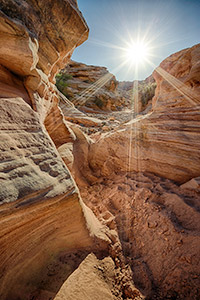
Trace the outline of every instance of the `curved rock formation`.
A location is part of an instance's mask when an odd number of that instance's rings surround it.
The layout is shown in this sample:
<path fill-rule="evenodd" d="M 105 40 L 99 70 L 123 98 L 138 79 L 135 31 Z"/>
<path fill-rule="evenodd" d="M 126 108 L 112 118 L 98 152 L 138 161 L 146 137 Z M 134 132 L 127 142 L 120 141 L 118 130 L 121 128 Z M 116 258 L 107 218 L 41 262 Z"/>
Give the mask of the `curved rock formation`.
<path fill-rule="evenodd" d="M 69 61 L 74 48 L 79 45 L 87 38 L 88 28 L 78 8 L 75 0 L 43 0 L 2 0 L 0 4 L 0 112 L 0 142 L 0 227 L 0 299 L 5 300 L 45 300 L 56 297 L 60 298 L 80 299 L 82 292 L 86 299 L 99 299 L 99 289 L 103 290 L 103 299 L 143 299 L 141 293 L 134 287 L 133 280 L 148 299 L 199 299 L 199 252 L 199 188 L 200 166 L 199 123 L 200 75 L 199 71 L 200 55 L 200 45 L 179 52 L 164 60 L 154 73 L 157 84 L 156 94 L 152 102 L 153 110 L 123 125 L 117 130 L 113 126 L 113 134 L 102 127 L 104 134 L 98 133 L 92 140 L 83 133 L 80 126 L 69 123 L 71 115 L 76 114 L 77 123 L 84 122 L 91 126 L 101 123 L 94 119 L 87 119 L 64 97 L 60 95 L 54 85 L 56 73 Z M 109 82 L 107 87 L 111 93 L 116 91 L 115 79 L 104 70 L 99 79 L 98 86 Z M 66 107 L 65 118 L 58 104 L 60 97 Z M 86 89 L 85 94 L 93 92 L 96 87 L 95 82 L 92 89 Z M 79 73 L 83 81 L 87 77 Z M 95 76 L 89 80 L 96 80 Z M 79 263 L 85 261 L 78 267 Z"/>
<path fill-rule="evenodd" d="M 200 78 L 199 74 L 200 52 L 200 44 L 172 55 L 161 63 L 154 73 L 157 85 L 156 93 L 152 103 L 153 110 L 145 115 L 141 115 L 126 124 L 119 130 L 102 135 L 88 146 L 88 161 L 93 173 L 97 178 L 90 187 L 81 187 L 81 194 L 84 200 L 93 210 L 100 220 L 104 219 L 104 215 L 108 216 L 107 221 L 111 229 L 117 227 L 124 257 L 132 269 L 134 281 L 137 286 L 148 299 L 199 299 L 200 294 L 199 285 L 200 266 L 198 258 L 200 253 L 199 242 L 199 226 L 200 210 L 199 206 L 200 192 L 199 186 L 200 164 L 199 126 L 200 122 Z"/>
<path fill-rule="evenodd" d="M 161 63 L 154 73 L 157 85 L 156 93 L 153 102 L 153 111 L 143 116 L 140 116 L 126 124 L 123 129 L 103 136 L 99 141 L 91 145 L 89 160 L 92 169 L 104 176 L 110 176 L 113 172 L 126 171 L 147 171 L 176 181 L 182 183 L 200 175 L 200 152 L 199 135 L 200 107 L 200 78 L 199 74 L 200 52 L 200 44 L 172 55 Z"/>
<path fill-rule="evenodd" d="M 45 0 L 33 1 L 19 1 L 11 0 L 0 2 L 0 37 L 1 41 L 0 58 L 1 138 L 0 191 L 0 222 L 1 226 L 0 249 L 0 272 L 1 276 L 0 299 L 33 299 L 37 294 L 39 289 L 46 289 L 55 294 L 69 274 L 74 270 L 75 266 L 73 262 L 65 263 L 65 270 L 61 276 L 53 271 L 58 265 L 61 251 L 68 255 L 72 253 L 81 252 L 83 257 L 93 249 L 105 249 L 109 240 L 104 229 L 90 210 L 83 204 L 76 185 L 64 163 L 60 157 L 55 146 L 60 146 L 75 137 L 67 126 L 57 105 L 58 99 L 56 90 L 54 86 L 54 77 L 58 70 L 64 66 L 69 59 L 74 48 L 80 44 L 87 38 L 88 28 L 74 1 L 48 1 L 48 6 Z M 52 271 L 57 279 L 57 286 L 51 282 Z"/>

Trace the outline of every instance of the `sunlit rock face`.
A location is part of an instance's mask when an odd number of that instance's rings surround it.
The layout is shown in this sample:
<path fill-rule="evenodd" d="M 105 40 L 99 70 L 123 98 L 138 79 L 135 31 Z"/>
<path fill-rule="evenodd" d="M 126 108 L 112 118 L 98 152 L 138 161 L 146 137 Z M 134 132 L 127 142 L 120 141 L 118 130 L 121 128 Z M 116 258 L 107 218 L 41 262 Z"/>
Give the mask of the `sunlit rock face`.
<path fill-rule="evenodd" d="M 75 105 L 79 106 L 82 110 L 87 111 L 90 109 L 101 110 L 108 111 L 113 110 L 113 111 L 121 109 L 129 104 L 121 94 L 118 89 L 118 82 L 113 74 L 109 73 L 107 69 L 104 67 L 82 64 L 74 61 L 70 61 L 69 65 L 65 66 L 67 67 L 61 71 L 60 75 L 57 79 L 57 85 L 60 91 L 64 93 Z"/>
<path fill-rule="evenodd" d="M 91 145 L 89 158 L 90 164 L 94 170 L 105 176 L 110 176 L 113 172 L 124 171 L 147 171 L 180 182 L 185 182 L 191 178 L 200 176 L 200 147 L 199 140 L 200 104 L 200 87 L 199 83 L 200 79 L 199 69 L 200 59 L 200 44 L 172 55 L 161 63 L 161 65 L 155 70 L 154 75 L 157 84 L 156 93 L 153 102 L 153 111 L 143 116 L 138 117 L 126 125 L 120 130 L 101 138 L 97 143 Z"/>
<path fill-rule="evenodd" d="M 152 102 L 152 111 L 137 117 L 127 124 L 123 124 L 120 130 L 104 133 L 92 143 L 88 143 L 87 149 L 89 165 L 95 178 L 92 185 L 79 187 L 83 199 L 96 215 L 101 220 L 111 229 L 117 229 L 119 236 L 118 246 L 115 244 L 112 250 L 117 252 L 120 261 L 123 257 L 127 265 L 131 267 L 135 284 L 148 299 L 199 299 L 200 292 L 199 285 L 200 263 L 199 265 L 200 243 L 199 238 L 200 228 L 199 224 L 200 210 L 199 204 L 200 194 L 199 178 L 200 174 L 200 149 L 199 138 L 200 110 L 200 83 L 199 67 L 200 59 L 200 44 L 172 55 L 163 61 L 153 74 L 157 84 L 156 94 Z M 88 181 L 92 182 L 92 177 L 88 175 L 88 163 L 82 171 Z"/>
<path fill-rule="evenodd" d="M 1 128 L 0 147 L 1 151 L 0 180 L 0 224 L 1 228 L 0 247 L 0 272 L 1 276 L 0 287 L 0 299 L 32 299 L 37 296 L 35 291 L 46 289 L 55 295 L 61 284 L 75 268 L 74 262 L 69 260 L 62 264 L 59 256 L 62 251 L 66 256 L 78 251 L 84 258 L 91 249 L 104 248 L 109 240 L 105 234 L 103 228 L 90 211 L 82 202 L 77 187 L 63 161 L 55 148 L 74 138 L 63 120 L 63 116 L 57 106 L 58 99 L 54 85 L 54 77 L 58 70 L 66 64 L 72 53 L 73 49 L 84 41 L 88 34 L 88 28 L 74 1 L 1 1 L 0 8 L 0 38 L 1 42 L 0 57 L 0 107 Z M 54 274 L 54 283 L 50 282 Z M 59 264 L 61 271 L 57 269 Z"/>
<path fill-rule="evenodd" d="M 153 98 L 155 89 L 155 82 L 152 75 L 145 79 L 146 80 L 137 81 L 137 89 L 139 90 L 138 101 L 133 104 L 134 92 L 136 88 L 136 82 L 118 82 L 113 74 L 112 74 L 104 67 L 89 65 L 77 62 L 71 60 L 69 64 L 59 73 L 56 80 L 56 84 L 58 88 L 67 98 L 84 112 L 109 111 L 120 111 L 129 108 L 133 108 L 135 114 L 142 112 L 148 107 L 151 106 L 150 100 Z M 62 110 L 65 105 L 61 105 Z"/>
<path fill-rule="evenodd" d="M 132 82 L 128 81 L 125 81 L 119 82 L 118 89 L 121 95 L 126 99 L 125 103 L 130 103 L 129 107 L 132 109 L 135 115 L 142 112 L 145 113 L 151 109 L 152 107 L 152 98 L 154 98 L 156 85 L 155 80 L 152 75 L 151 75 L 144 80 L 136 80 Z"/>

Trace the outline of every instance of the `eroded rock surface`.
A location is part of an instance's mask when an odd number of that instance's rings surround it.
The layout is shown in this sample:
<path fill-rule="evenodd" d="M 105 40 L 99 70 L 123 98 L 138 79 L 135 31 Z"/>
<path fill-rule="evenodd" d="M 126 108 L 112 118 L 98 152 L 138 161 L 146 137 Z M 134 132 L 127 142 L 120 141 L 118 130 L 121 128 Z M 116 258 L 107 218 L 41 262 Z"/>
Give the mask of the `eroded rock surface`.
<path fill-rule="evenodd" d="M 104 67 L 94 66 L 72 61 L 57 75 L 56 84 L 59 90 L 81 110 L 87 113 L 101 111 L 123 111 L 127 108 L 130 108 L 137 114 L 143 111 L 147 108 L 151 109 L 151 100 L 155 93 L 155 81 L 152 75 L 142 81 L 122 82 L 117 81 L 114 75 L 108 72 L 108 70 Z M 136 89 L 138 92 L 137 101 L 134 101 Z"/>
<path fill-rule="evenodd" d="M 200 269 L 199 259 L 200 251 L 200 244 L 199 235 L 200 227 L 199 223 L 200 215 L 200 189 L 192 190 L 184 190 L 172 181 L 146 173 L 122 173 L 109 179 L 104 179 L 92 186 L 81 188 L 81 194 L 84 200 L 93 210 L 98 218 L 103 222 L 111 229 L 117 229 L 122 250 L 121 256 L 119 244 L 113 246 L 114 255 L 120 262 L 123 256 L 125 259 L 125 263 L 131 266 L 134 281 L 136 285 L 148 299 L 199 299 L 200 295 L 199 285 Z"/>
<path fill-rule="evenodd" d="M 64 284 L 57 295 L 55 299 L 56 300 L 66 299 L 71 300 L 80 300 L 78 299 L 87 300 L 119 300 L 123 299 L 124 295 L 121 288 L 121 279 L 123 282 L 123 278 L 120 278 L 120 270 L 116 268 L 115 264 L 111 258 L 112 257 L 107 257 L 102 260 L 97 259 L 94 254 L 90 254 L 80 265 L 76 271 L 72 274 Z M 132 299 L 139 300 L 143 299 L 143 298 L 137 289 L 132 289 Z"/>
<path fill-rule="evenodd" d="M 92 185 L 88 186 L 79 183 L 83 199 L 91 208 L 102 223 L 107 225 L 110 229 L 118 232 L 119 237 L 111 248 L 110 253 L 117 265 L 124 264 L 124 260 L 131 267 L 135 284 L 143 293 L 147 299 L 199 299 L 200 295 L 199 284 L 200 268 L 198 258 L 200 253 L 199 228 L 200 211 L 199 206 L 200 197 L 199 182 L 200 169 L 199 124 L 200 119 L 199 108 L 199 61 L 200 45 L 193 47 L 174 54 L 161 63 L 154 74 L 157 84 L 157 88 L 153 103 L 151 112 L 138 116 L 127 123 L 122 125 L 120 129 L 105 133 L 92 135 L 93 142 L 85 142 L 85 158 L 89 163 L 81 164 L 82 168 L 81 176 Z"/>
<path fill-rule="evenodd" d="M 200 147 L 199 143 L 200 99 L 199 69 L 200 55 L 200 44 L 172 55 L 161 63 L 154 73 L 157 84 L 156 94 L 153 100 L 153 110 L 147 114 L 134 119 L 124 126 L 124 128 L 101 137 L 97 143 L 91 145 L 89 160 L 92 168 L 104 176 L 109 176 L 114 172 L 130 170 L 128 171 L 146 171 L 183 183 L 194 177 L 198 177 L 200 168 Z"/>
<path fill-rule="evenodd" d="M 109 73 L 105 67 L 94 66 L 76 62 L 72 60 L 65 69 L 63 69 L 57 77 L 56 84 L 60 91 L 67 97 L 77 106 L 79 106 L 81 110 L 98 109 L 108 111 L 113 110 L 117 110 L 121 109 L 129 104 L 130 102 L 124 103 L 126 102 L 124 97 L 122 97 L 117 88 L 118 86 L 118 82 L 113 74 Z"/>
<path fill-rule="evenodd" d="M 74 1 L 44 1 L 11 1 L 1 1 L 0 8 L 0 37 L 1 41 L 0 60 L 0 70 L 1 142 L 0 199 L 1 203 L 0 212 L 1 235 L 0 240 L 1 257 L 0 270 L 1 277 L 0 294 L 0 299 L 32 299 L 37 296 L 38 290 L 45 288 L 55 295 L 63 282 L 76 267 L 69 259 L 61 276 L 58 272 L 54 274 L 57 284 L 53 285 L 51 281 L 51 272 L 56 268 L 61 252 L 67 255 L 79 251 L 84 253 L 83 257 L 93 249 L 105 249 L 109 240 L 103 227 L 81 200 L 78 189 L 56 148 L 69 141 L 73 140 L 73 135 L 65 122 L 62 114 L 57 105 L 58 100 L 57 91 L 54 85 L 54 77 L 57 71 L 66 64 L 74 48 L 85 40 L 88 34 L 88 28 Z"/>
<path fill-rule="evenodd" d="M 109 127 L 111 123 L 103 123 L 105 118 L 88 118 L 58 92 L 54 85 L 56 73 L 69 62 L 73 49 L 87 38 L 88 28 L 74 0 L 27 1 L 2 0 L 0 4 L 0 37 L 1 41 L 0 58 L 1 157 L 0 172 L 0 223 L 1 227 L 0 242 L 0 298 L 9 300 L 24 299 L 48 300 L 57 294 L 56 299 L 80 299 L 84 293 L 85 299 L 103 299 L 99 295 L 100 289 L 104 299 L 143 299 L 141 292 L 149 299 L 199 299 L 200 273 L 199 257 L 200 253 L 199 243 L 199 201 L 200 197 L 199 186 L 200 166 L 199 123 L 200 119 L 199 106 L 200 93 L 199 76 L 200 45 L 175 53 L 160 64 L 154 74 L 157 85 L 156 93 L 152 103 L 152 111 L 129 120 L 129 114 L 120 118 L 107 114 L 112 122 L 123 123 Z M 101 86 L 106 111 L 116 109 L 116 79 L 104 69 L 72 63 L 79 81 L 76 88 L 80 89 L 80 80 L 92 86 L 81 96 L 94 92 L 94 88 Z M 81 131 L 81 127 L 100 127 L 99 132 L 89 137 Z M 62 98 L 63 102 L 59 108 L 58 101 Z"/>

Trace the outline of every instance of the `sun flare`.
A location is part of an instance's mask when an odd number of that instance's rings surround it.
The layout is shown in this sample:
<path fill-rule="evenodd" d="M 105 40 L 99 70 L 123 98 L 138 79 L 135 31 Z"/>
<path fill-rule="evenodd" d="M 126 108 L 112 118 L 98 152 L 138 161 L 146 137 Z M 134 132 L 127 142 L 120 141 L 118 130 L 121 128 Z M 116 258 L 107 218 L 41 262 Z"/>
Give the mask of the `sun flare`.
<path fill-rule="evenodd" d="M 148 45 L 141 41 L 136 41 L 138 42 L 133 42 L 127 46 L 126 51 L 125 49 L 126 58 L 130 63 L 134 64 L 138 64 L 142 63 L 147 60 L 147 59 L 149 55 L 149 50 Z"/>

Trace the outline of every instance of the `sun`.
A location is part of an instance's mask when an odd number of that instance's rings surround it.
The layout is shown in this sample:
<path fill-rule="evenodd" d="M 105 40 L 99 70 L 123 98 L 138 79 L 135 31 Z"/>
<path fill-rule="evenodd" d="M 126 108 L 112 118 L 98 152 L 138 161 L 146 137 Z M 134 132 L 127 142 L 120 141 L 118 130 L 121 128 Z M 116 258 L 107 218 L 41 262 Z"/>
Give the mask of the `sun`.
<path fill-rule="evenodd" d="M 127 59 L 129 63 L 138 65 L 139 64 L 143 63 L 148 59 L 149 53 L 149 49 L 147 45 L 142 41 L 135 41 L 137 42 L 132 42 L 129 44 L 128 44 L 126 49 L 125 50 L 126 59 Z"/>

